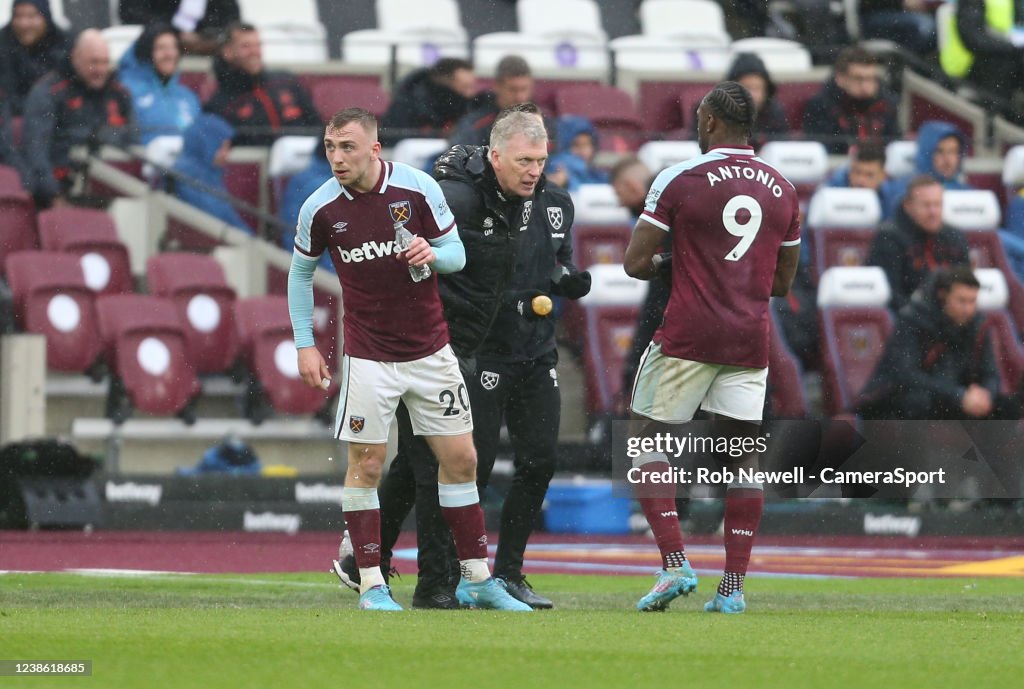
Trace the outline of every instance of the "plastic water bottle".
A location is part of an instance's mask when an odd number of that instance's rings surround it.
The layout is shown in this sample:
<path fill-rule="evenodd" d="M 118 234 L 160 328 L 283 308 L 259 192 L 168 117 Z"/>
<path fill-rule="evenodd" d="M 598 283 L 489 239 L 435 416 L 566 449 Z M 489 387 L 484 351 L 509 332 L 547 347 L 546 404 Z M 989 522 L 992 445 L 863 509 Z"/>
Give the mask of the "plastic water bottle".
<path fill-rule="evenodd" d="M 407 251 L 415 236 L 400 223 L 395 223 L 395 242 L 400 251 Z M 428 265 L 416 266 L 409 265 L 408 269 L 411 277 L 414 282 L 419 282 L 430 277 L 431 273 L 431 269 Z"/>

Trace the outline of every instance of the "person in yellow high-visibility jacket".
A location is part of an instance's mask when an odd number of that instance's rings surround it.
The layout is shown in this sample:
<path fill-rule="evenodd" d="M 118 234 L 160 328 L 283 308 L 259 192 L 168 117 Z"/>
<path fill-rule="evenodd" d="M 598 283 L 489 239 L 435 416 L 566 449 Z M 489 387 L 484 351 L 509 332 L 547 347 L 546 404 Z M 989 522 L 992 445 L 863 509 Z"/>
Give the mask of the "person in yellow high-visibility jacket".
<path fill-rule="evenodd" d="M 956 0 L 955 13 L 950 17 L 947 37 L 940 49 L 940 62 L 947 75 L 957 78 L 965 78 L 989 94 L 1012 100 L 1014 93 L 1020 91 L 1024 74 L 1024 41 L 1014 40 L 1014 35 L 1018 33 L 1024 38 L 1024 4 L 1019 0 Z"/>

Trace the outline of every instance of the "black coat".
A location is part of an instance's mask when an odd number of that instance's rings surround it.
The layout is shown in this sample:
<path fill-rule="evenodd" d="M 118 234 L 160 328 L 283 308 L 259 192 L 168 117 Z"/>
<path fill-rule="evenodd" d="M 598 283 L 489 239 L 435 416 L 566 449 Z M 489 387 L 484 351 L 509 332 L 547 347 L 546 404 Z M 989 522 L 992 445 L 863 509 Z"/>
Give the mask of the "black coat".
<path fill-rule="evenodd" d="M 897 312 L 909 301 L 911 296 L 936 268 L 969 263 L 968 243 L 961 232 L 944 224 L 936 235 L 921 230 L 900 205 L 892 219 L 882 224 L 872 243 L 866 265 L 881 266 L 886 274 L 892 293 L 890 307 Z"/>
<path fill-rule="evenodd" d="M 11 116 L 10 101 L 0 89 L 0 164 L 14 168 L 19 174 L 24 182 L 27 177 L 27 172 L 20 151 L 15 147 L 11 125 Z"/>
<path fill-rule="evenodd" d="M 47 73 L 59 68 L 69 57 L 71 46 L 68 36 L 61 30 L 51 23 L 48 31 L 36 46 L 25 48 L 17 41 L 9 24 L 0 30 L 0 87 L 8 96 L 13 116 L 20 116 L 23 112 L 25 99 L 34 84 Z"/>
<path fill-rule="evenodd" d="M 895 330 L 871 378 L 862 392 L 857 410 L 867 418 L 892 419 L 909 418 L 901 400 L 909 394 L 930 396 L 933 406 L 956 412 L 968 386 L 976 384 L 986 388 L 995 400 L 1000 390 L 1000 378 L 990 337 L 982 326 L 985 317 L 979 314 L 967 326 L 959 327 L 946 316 L 939 301 L 932 292 L 927 298 L 911 302 L 899 314 Z"/>
<path fill-rule="evenodd" d="M 468 110 L 472 102 L 446 86 L 435 82 L 430 77 L 430 70 L 424 67 L 409 74 L 396 88 L 390 105 L 381 122 L 379 138 L 383 146 L 392 146 L 405 137 L 424 136 L 429 137 L 446 136 L 448 131 Z"/>
<path fill-rule="evenodd" d="M 512 299 L 518 291 L 535 290 L 557 295 L 550 279 L 559 264 L 574 273 L 569 232 L 574 217 L 572 203 L 567 193 L 554 185 L 539 184 L 532 198 L 509 197 L 502 193 L 486 156 L 487 148 L 455 146 L 437 160 L 434 174 L 455 217 L 466 252 L 466 266 L 462 271 L 439 276 L 439 290 L 449 328 L 453 350 L 462 358 L 478 353 L 493 358 L 512 361 L 529 360 L 554 349 L 553 324 L 548 318 L 529 323 L 515 311 Z"/>
<path fill-rule="evenodd" d="M 170 23 L 177 11 L 181 0 L 120 0 L 118 14 L 123 24 L 147 25 L 157 22 Z M 211 33 L 220 31 L 232 23 L 240 20 L 240 13 L 237 0 L 208 0 L 205 14 L 196 27 L 196 32 Z"/>
<path fill-rule="evenodd" d="M 214 59 L 214 70 L 218 83 L 218 89 L 204 108 L 208 112 L 220 115 L 236 129 L 237 133 L 233 143 L 240 146 L 270 146 L 278 136 L 291 133 L 320 135 L 323 124 L 307 90 L 293 75 L 282 72 L 262 72 L 254 77 L 227 64 L 221 57 L 217 55 Z"/>
<path fill-rule="evenodd" d="M 895 98 L 883 88 L 875 99 L 867 102 L 852 100 L 831 77 L 821 92 L 808 101 L 803 118 L 803 130 L 808 138 L 821 140 L 832 154 L 846 154 L 850 144 L 864 139 L 877 138 L 888 141 L 900 138 L 902 134 L 898 121 L 898 105 Z"/>

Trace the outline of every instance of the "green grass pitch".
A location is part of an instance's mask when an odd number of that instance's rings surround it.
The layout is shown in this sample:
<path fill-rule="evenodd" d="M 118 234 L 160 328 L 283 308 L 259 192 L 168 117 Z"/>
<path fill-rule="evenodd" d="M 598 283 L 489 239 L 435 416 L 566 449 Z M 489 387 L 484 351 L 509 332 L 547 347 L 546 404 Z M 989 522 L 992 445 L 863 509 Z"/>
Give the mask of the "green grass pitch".
<path fill-rule="evenodd" d="M 612 687 L 859 688 L 863 689 L 963 687 L 1024 687 L 1024 579 L 812 579 L 750 578 L 747 583 L 748 613 L 733 617 L 699 612 L 718 579 L 704 577 L 697 595 L 676 600 L 668 612 L 640 614 L 632 607 L 654 578 L 550 575 L 531 578 L 536 588 L 556 600 L 557 610 L 522 615 L 481 611 L 370 613 L 355 610 L 356 594 L 340 588 L 329 574 L 161 575 L 134 578 L 61 574 L 10 574 L 0 576 L 0 659 L 93 660 L 92 677 L 30 678 L 0 677 L 0 687 L 205 688 L 375 688 Z M 396 600 L 408 606 L 415 579 L 406 577 L 395 582 Z"/>

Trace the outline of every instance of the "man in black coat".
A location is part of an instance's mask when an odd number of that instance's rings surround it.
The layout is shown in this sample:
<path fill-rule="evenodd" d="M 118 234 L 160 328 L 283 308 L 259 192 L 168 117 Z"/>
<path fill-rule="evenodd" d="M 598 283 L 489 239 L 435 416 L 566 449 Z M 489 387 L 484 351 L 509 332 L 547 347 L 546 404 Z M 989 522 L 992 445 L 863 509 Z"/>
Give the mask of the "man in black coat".
<path fill-rule="evenodd" d="M 154 23 L 169 23 L 181 32 L 182 45 L 186 53 L 208 55 L 213 54 L 217 46 L 217 38 L 231 23 L 240 21 L 240 13 L 237 0 L 121 0 L 118 8 L 120 20 L 125 24 L 148 25 Z"/>
<path fill-rule="evenodd" d="M 857 409 L 864 418 L 886 420 L 979 419 L 1004 414 L 1005 402 L 999 398 L 1000 380 L 990 337 L 983 327 L 984 318 L 976 309 L 980 284 L 968 265 L 938 270 L 930 279 L 921 297 L 908 304 L 899 314 L 895 330 L 872 377 L 861 394 Z"/>
<path fill-rule="evenodd" d="M 825 84 L 821 92 L 809 101 L 804 112 L 803 129 L 808 138 L 822 141 L 832 154 L 844 154 L 852 143 L 865 139 L 877 138 L 887 141 L 900 138 L 901 130 L 899 125 L 896 99 L 882 86 L 877 62 L 874 56 L 862 47 L 850 46 L 842 51 L 836 60 L 833 77 Z"/>
<path fill-rule="evenodd" d="M 551 601 L 534 593 L 522 576 L 523 556 L 555 468 L 560 409 L 553 321 L 534 308 L 535 297 L 557 296 L 578 299 L 590 291 L 590 274 L 576 270 L 572 257 L 570 229 L 574 218 L 573 203 L 565 190 L 547 183 L 541 171 L 547 155 L 547 136 L 535 107 L 523 106 L 504 113 L 497 119 L 489 148 L 456 146 L 438 159 L 434 173 L 455 216 L 467 256 L 466 268 L 438 279 L 453 349 L 460 360 L 474 417 L 474 440 L 478 454 L 478 485 L 483 493 L 495 461 L 501 422 L 506 421 L 515 454 L 515 474 L 503 508 L 494 572 L 512 596 L 536 608 L 552 607 Z M 412 435 L 407 416 L 399 412 L 399 452 L 379 490 L 382 520 L 382 547 L 387 561 L 403 520 L 416 502 L 420 576 L 413 602 L 414 607 L 457 608 L 452 594 L 459 579 L 436 499 L 436 463 L 426 444 Z M 339 562 L 334 567 L 342 581 L 354 579 L 354 563 Z"/>
<path fill-rule="evenodd" d="M 23 113 L 24 101 L 32 87 L 43 75 L 57 68 L 67 60 L 71 47 L 69 37 L 54 24 L 48 0 L 13 0 L 11 22 L 0 30 L 0 86 L 9 102 L 12 115 L 17 117 Z"/>
<path fill-rule="evenodd" d="M 881 266 L 886 274 L 892 294 L 890 306 L 894 311 L 900 310 L 910 299 L 915 290 L 923 284 L 928 275 L 938 268 L 969 263 L 968 243 L 961 232 L 942 223 L 942 206 L 943 186 L 934 178 L 923 174 L 911 180 L 901 205 L 896 211 L 892 219 L 882 224 L 872 243 L 866 265 Z"/>
<path fill-rule="evenodd" d="M 472 104 L 476 91 L 476 80 L 471 63 L 460 58 L 443 58 L 430 67 L 412 71 L 395 89 L 391 104 L 383 118 L 379 137 L 382 145 L 392 146 L 403 138 L 416 136 L 445 137 L 458 120 L 466 114 Z"/>
<path fill-rule="evenodd" d="M 23 150 L 29 178 L 26 182 L 39 207 L 47 207 L 60 200 L 72 183 L 70 153 L 72 146 L 108 144 L 126 147 L 138 142 L 138 129 L 133 112 L 131 95 L 112 75 L 107 42 L 98 30 L 88 28 L 77 37 L 69 61 L 58 70 L 48 74 L 35 85 L 26 100 L 23 136 Z"/>
<path fill-rule="evenodd" d="M 229 122 L 238 132 L 233 144 L 241 146 L 270 146 L 278 136 L 285 134 L 309 134 L 321 129 L 322 123 L 310 95 L 296 77 L 288 73 L 266 71 L 262 59 L 262 48 L 259 33 L 253 25 L 242 23 L 235 23 L 228 27 L 223 37 L 221 50 L 214 59 L 214 70 L 218 83 L 218 88 L 204 109 L 219 115 Z"/>

